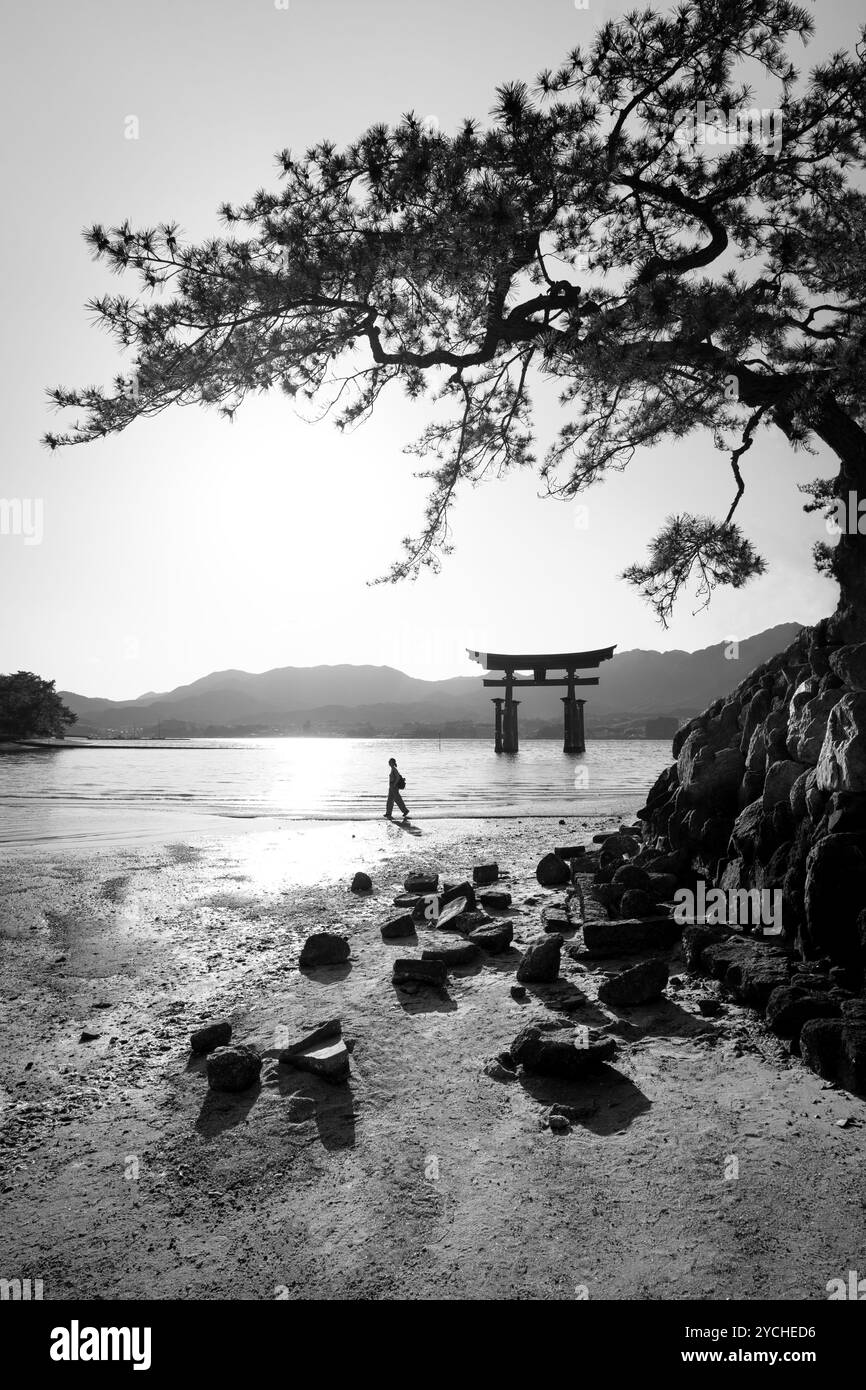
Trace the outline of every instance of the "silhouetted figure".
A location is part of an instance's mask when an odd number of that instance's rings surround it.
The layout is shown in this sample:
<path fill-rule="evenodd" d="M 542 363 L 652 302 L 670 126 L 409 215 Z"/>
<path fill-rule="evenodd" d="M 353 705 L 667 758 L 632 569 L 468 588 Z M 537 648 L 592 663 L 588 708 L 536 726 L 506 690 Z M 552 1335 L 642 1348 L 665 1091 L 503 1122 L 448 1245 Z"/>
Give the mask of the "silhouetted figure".
<path fill-rule="evenodd" d="M 390 758 L 389 763 L 390 770 L 388 795 L 385 816 L 391 818 L 395 803 L 402 813 L 404 819 L 408 817 L 408 810 L 400 793 L 405 788 L 406 782 L 399 772 L 395 758 Z"/>

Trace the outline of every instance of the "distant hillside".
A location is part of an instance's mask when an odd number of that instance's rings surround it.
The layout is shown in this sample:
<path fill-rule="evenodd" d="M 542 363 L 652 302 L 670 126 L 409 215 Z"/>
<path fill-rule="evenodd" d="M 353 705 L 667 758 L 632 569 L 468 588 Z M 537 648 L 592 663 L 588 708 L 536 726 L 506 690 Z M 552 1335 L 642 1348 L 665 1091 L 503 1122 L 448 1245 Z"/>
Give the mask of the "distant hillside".
<path fill-rule="evenodd" d="M 74 733 L 119 733 L 130 730 L 195 735 L 236 732 L 338 733 L 355 732 L 398 734 L 419 730 L 469 733 L 492 724 L 490 696 L 478 677 L 457 677 L 441 681 L 422 681 L 389 667 L 339 665 L 279 668 L 258 674 L 234 670 L 216 672 L 169 692 L 151 692 L 132 701 L 118 702 L 60 692 L 65 703 L 80 716 Z M 789 644 L 801 627 L 794 623 L 781 625 L 741 642 L 735 659 L 725 655 L 729 648 L 723 643 L 693 653 L 633 650 L 618 654 L 599 669 L 600 687 L 586 689 L 588 729 L 592 734 L 627 732 L 643 735 L 645 722 L 666 717 L 684 720 L 736 686 L 749 671 Z M 560 690 L 521 690 L 520 725 L 525 734 L 555 732 L 561 727 Z"/>

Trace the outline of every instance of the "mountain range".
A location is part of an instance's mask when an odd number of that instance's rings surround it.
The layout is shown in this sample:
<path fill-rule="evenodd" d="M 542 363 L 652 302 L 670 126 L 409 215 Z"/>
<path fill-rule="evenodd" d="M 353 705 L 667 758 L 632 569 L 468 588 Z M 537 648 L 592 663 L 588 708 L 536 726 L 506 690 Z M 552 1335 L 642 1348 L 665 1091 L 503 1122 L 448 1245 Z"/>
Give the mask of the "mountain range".
<path fill-rule="evenodd" d="M 168 692 L 149 692 L 131 701 L 116 701 L 61 691 L 62 700 L 79 716 L 72 734 L 89 736 L 195 736 L 304 734 L 374 736 L 472 736 L 489 731 L 493 724 L 489 691 L 483 687 L 480 675 L 433 681 L 419 679 L 387 666 L 336 665 L 309 667 L 283 667 L 257 674 L 238 670 L 217 671 Z M 600 685 L 586 689 L 587 734 L 591 737 L 670 736 L 677 725 L 735 687 L 756 666 L 787 646 L 801 629 L 798 623 L 776 626 L 737 644 L 721 643 L 694 652 L 634 650 L 619 653 L 599 668 Z M 521 688 L 520 727 L 525 737 L 561 736 L 561 690 Z"/>

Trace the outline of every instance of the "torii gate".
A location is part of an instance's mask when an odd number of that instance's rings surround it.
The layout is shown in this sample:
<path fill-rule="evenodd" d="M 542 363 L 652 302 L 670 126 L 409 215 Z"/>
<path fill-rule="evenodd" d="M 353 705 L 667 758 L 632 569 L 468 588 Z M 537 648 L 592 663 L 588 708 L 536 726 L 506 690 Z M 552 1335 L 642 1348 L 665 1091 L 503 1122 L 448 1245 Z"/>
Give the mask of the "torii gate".
<path fill-rule="evenodd" d="M 567 687 L 568 694 L 561 698 L 564 706 L 564 738 L 563 749 L 565 753 L 585 753 L 584 700 L 575 697 L 576 686 L 599 685 L 599 677 L 577 677 L 576 671 L 598 668 L 601 662 L 612 658 L 616 646 L 607 648 L 558 654 L 526 654 L 510 655 L 469 651 L 468 656 L 487 670 L 503 670 L 503 678 L 484 678 L 484 687 L 505 687 L 505 696 L 491 699 L 495 706 L 495 751 L 510 753 L 519 751 L 517 708 L 520 702 L 513 699 L 513 689 L 521 687 Z M 560 670 L 566 673 L 562 678 L 548 678 L 547 670 Z M 532 678 L 518 678 L 515 672 L 532 671 Z"/>

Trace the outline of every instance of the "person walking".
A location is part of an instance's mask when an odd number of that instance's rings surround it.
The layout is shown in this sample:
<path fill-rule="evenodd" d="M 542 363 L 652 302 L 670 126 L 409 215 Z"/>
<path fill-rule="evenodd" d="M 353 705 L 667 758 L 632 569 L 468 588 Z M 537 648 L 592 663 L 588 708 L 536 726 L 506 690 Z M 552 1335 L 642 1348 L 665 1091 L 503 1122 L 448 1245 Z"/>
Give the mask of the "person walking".
<path fill-rule="evenodd" d="M 405 788 L 406 782 L 398 770 L 396 761 L 393 757 L 389 759 L 390 770 L 388 795 L 385 816 L 391 818 L 395 803 L 401 811 L 404 819 L 408 818 L 409 813 L 400 792 Z"/>

